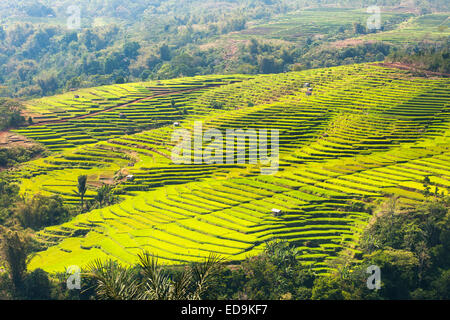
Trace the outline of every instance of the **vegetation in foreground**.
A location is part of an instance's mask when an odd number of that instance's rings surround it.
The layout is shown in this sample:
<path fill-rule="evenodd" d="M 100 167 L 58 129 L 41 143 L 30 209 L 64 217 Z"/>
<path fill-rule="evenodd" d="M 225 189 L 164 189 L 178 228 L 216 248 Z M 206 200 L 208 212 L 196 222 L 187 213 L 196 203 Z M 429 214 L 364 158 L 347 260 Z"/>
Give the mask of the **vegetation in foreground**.
<path fill-rule="evenodd" d="M 139 264 L 130 269 L 112 261 L 94 261 L 82 273 L 82 290 L 67 290 L 66 284 L 67 274 L 50 275 L 39 269 L 27 273 L 27 251 L 30 247 L 30 240 L 19 231 L 2 232 L 2 255 L 7 262 L 7 270 L 0 273 L 0 299 L 104 299 L 113 300 L 146 299 L 150 300 L 219 299 L 314 299 L 450 299 L 450 199 L 433 197 L 416 207 L 404 211 L 396 198 L 390 199 L 375 209 L 374 221 L 366 228 L 361 241 L 363 259 L 357 263 L 343 254 L 335 261 L 338 271 L 329 277 L 317 275 L 298 261 L 296 248 L 285 242 L 278 241 L 269 243 L 262 254 L 247 259 L 237 265 L 230 265 L 213 254 L 204 261 L 186 266 L 171 267 L 158 264 L 158 259 L 145 252 L 139 255 Z M 369 290 L 367 286 L 367 267 L 377 265 L 381 270 L 381 290 Z"/>

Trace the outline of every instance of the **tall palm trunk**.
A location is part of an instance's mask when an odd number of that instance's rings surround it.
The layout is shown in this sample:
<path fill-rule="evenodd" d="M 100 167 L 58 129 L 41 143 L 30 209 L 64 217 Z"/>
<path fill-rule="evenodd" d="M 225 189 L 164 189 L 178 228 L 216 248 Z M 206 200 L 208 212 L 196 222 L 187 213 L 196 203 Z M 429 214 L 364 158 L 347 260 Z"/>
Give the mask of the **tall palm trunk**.
<path fill-rule="evenodd" d="M 78 192 L 79 196 L 80 194 L 81 204 L 81 210 L 83 210 L 84 202 L 84 196 L 87 190 L 87 184 L 86 186 L 87 181 L 87 177 L 86 175 L 82 175 L 78 177 L 78 186 L 77 184 Z"/>

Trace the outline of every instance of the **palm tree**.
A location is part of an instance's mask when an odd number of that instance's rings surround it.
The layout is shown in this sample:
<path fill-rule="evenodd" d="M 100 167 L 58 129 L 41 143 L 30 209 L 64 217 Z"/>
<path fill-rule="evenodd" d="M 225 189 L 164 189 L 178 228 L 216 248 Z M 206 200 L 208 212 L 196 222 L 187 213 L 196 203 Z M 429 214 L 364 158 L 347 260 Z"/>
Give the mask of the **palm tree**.
<path fill-rule="evenodd" d="M 84 274 L 96 280 L 96 292 L 100 299 L 139 300 L 200 300 L 206 291 L 210 288 L 215 275 L 220 271 L 223 264 L 221 258 L 214 254 L 212 254 L 202 262 L 193 264 L 185 268 L 181 274 L 175 280 L 171 278 L 167 270 L 158 264 L 158 258 L 145 251 L 138 255 L 139 262 L 138 269 L 142 271 L 142 277 L 140 278 L 136 268 L 130 268 L 122 267 L 115 262 L 111 261 L 103 263 L 99 260 L 95 261 L 88 266 L 88 272 Z"/>
<path fill-rule="evenodd" d="M 78 186 L 77 184 L 78 192 L 79 197 L 80 195 L 81 201 L 81 210 L 83 210 L 84 198 L 84 196 L 87 190 L 87 186 L 86 184 L 87 180 L 87 176 L 86 175 L 82 175 L 78 177 Z"/>
<path fill-rule="evenodd" d="M 95 195 L 95 199 L 100 207 L 104 206 L 102 205 L 107 205 L 111 204 L 111 194 L 112 188 L 108 185 L 103 184 L 100 188 L 97 189 L 97 194 Z"/>
<path fill-rule="evenodd" d="M 151 300 L 201 300 L 202 295 L 210 288 L 213 278 L 222 269 L 223 261 L 217 254 L 210 254 L 203 262 L 195 263 L 184 269 L 180 276 L 175 280 L 171 279 L 167 273 L 163 268 L 158 266 L 158 258 L 146 252 L 144 252 L 138 255 L 139 260 L 139 264 L 143 271 L 145 278 L 145 291 L 144 295 L 146 299 Z"/>
<path fill-rule="evenodd" d="M 191 276 L 194 284 L 194 290 L 188 297 L 188 299 L 195 300 L 200 300 L 204 293 L 211 287 L 213 278 L 222 270 L 223 260 L 217 255 L 212 253 L 201 263 L 195 263 L 192 265 L 188 274 Z"/>
<path fill-rule="evenodd" d="M 20 296 L 23 292 L 24 278 L 27 271 L 27 266 L 34 254 L 29 255 L 31 244 L 31 239 L 29 235 L 20 231 L 16 231 L 0 226 L 0 260 L 4 261 L 9 271 L 12 283 L 12 291 L 15 296 Z"/>
<path fill-rule="evenodd" d="M 134 269 L 121 266 L 116 262 L 111 260 L 104 262 L 98 259 L 89 264 L 87 267 L 87 271 L 84 275 L 95 280 L 96 284 L 96 292 L 98 297 L 103 300 L 131 300 L 142 299 L 141 289 L 141 285 L 138 279 L 138 275 Z"/>

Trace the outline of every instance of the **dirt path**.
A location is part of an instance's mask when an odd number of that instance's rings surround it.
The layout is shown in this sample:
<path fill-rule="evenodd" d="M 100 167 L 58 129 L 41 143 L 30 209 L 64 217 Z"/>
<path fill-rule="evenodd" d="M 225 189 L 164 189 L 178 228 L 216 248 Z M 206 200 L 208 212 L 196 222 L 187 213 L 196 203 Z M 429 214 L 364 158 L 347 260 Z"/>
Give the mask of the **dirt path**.
<path fill-rule="evenodd" d="M 213 84 L 204 86 L 191 89 L 187 89 L 167 92 L 152 95 L 147 97 L 141 98 L 122 104 L 104 109 L 96 112 L 83 115 L 79 116 L 76 116 L 64 119 L 52 120 L 47 120 L 36 122 L 31 125 L 27 126 L 28 127 L 38 126 L 44 124 L 64 123 L 76 119 L 82 119 L 94 116 L 113 110 L 131 105 L 138 102 L 150 100 L 159 97 L 167 96 L 175 94 L 182 93 L 191 92 L 207 88 L 216 87 L 223 85 L 221 84 Z"/>
<path fill-rule="evenodd" d="M 0 131 L 0 148 L 21 147 L 28 147 L 36 143 L 33 142 L 33 141 L 21 135 L 7 131 Z"/>

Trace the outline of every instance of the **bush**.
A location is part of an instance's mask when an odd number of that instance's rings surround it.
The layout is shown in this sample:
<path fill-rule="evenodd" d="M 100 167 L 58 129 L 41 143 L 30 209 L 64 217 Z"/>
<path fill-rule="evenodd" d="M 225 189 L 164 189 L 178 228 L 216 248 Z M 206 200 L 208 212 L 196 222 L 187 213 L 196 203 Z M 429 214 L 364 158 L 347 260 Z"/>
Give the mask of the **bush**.
<path fill-rule="evenodd" d="M 25 122 L 25 117 L 21 116 L 21 112 L 23 109 L 23 105 L 19 102 L 15 100 L 4 98 L 0 98 L 0 130 L 8 129 L 17 127 L 21 125 Z"/>
<path fill-rule="evenodd" d="M 19 199 L 19 187 L 8 179 L 0 176 L 0 224 L 5 226 L 10 219 L 13 213 L 12 214 L 14 203 Z"/>
<path fill-rule="evenodd" d="M 51 284 L 47 273 L 41 269 L 37 269 L 32 272 L 26 275 L 24 281 L 24 299 L 31 300 L 49 300 L 51 296 Z"/>
<path fill-rule="evenodd" d="M 71 215 L 70 209 L 64 205 L 62 197 L 56 196 L 48 197 L 38 194 L 31 199 L 23 201 L 17 203 L 13 213 L 17 219 L 24 228 L 30 228 L 34 230 L 39 230 L 45 227 L 60 224 L 68 221 Z"/>
<path fill-rule="evenodd" d="M 0 167 L 7 167 L 5 168 L 11 167 L 19 163 L 22 163 L 28 161 L 41 154 L 45 152 L 45 148 L 39 145 L 33 145 L 29 147 L 22 147 L 4 148 L 0 149 Z"/>

